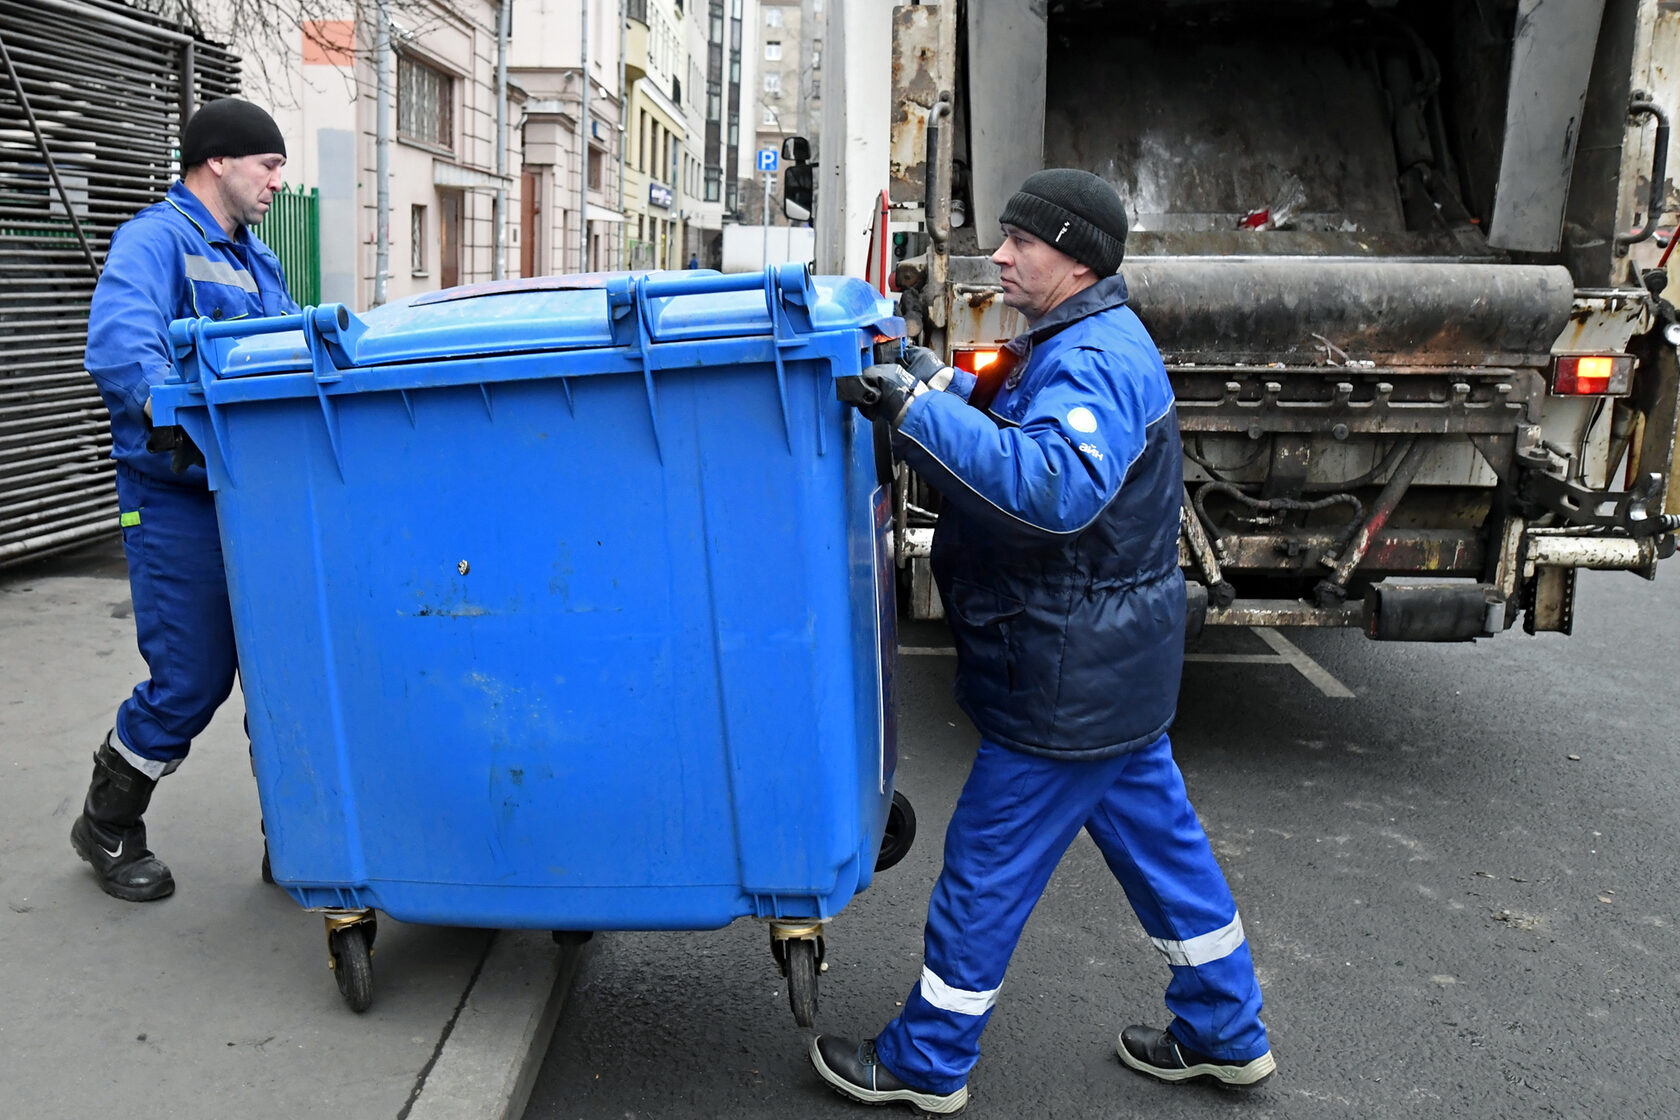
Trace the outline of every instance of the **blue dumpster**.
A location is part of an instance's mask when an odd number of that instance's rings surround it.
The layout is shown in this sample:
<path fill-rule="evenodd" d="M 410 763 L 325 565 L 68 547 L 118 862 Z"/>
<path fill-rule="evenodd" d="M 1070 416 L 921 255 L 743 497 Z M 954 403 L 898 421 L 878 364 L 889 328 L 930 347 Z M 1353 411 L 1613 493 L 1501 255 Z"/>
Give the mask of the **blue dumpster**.
<path fill-rule="evenodd" d="M 431 293 L 354 317 L 336 305 L 263 321 L 174 323 L 176 378 L 153 392 L 155 422 L 182 426 L 203 453 L 217 503 L 259 790 L 274 878 L 305 908 L 326 912 L 341 989 L 364 1008 L 372 988 L 365 960 L 373 909 L 412 923 L 565 930 L 717 928 L 745 916 L 770 920 L 777 961 L 813 985 L 822 925 L 869 883 L 894 799 L 892 668 L 895 645 L 889 499 L 878 475 L 869 425 L 836 399 L 835 383 L 899 346 L 903 323 L 866 284 L 783 265 L 760 275 L 679 274 L 524 280 Z"/>

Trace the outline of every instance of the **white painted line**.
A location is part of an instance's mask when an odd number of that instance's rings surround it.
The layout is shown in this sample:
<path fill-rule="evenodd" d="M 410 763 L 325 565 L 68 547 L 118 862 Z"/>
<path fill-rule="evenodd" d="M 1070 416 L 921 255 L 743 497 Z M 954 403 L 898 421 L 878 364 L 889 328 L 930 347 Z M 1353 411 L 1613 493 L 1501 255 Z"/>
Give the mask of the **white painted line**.
<path fill-rule="evenodd" d="M 1233 654 L 1211 653 L 1186 653 L 1185 662 L 1235 663 L 1242 664 L 1265 664 L 1292 665 L 1290 659 L 1274 654 Z"/>
<path fill-rule="evenodd" d="M 1354 699 L 1356 695 L 1315 661 L 1274 629 L 1269 627 L 1253 627 L 1253 632 L 1320 690 L 1326 697 Z"/>
<path fill-rule="evenodd" d="M 900 646 L 897 653 L 901 656 L 955 656 L 956 652 L 954 647 L 914 647 Z"/>

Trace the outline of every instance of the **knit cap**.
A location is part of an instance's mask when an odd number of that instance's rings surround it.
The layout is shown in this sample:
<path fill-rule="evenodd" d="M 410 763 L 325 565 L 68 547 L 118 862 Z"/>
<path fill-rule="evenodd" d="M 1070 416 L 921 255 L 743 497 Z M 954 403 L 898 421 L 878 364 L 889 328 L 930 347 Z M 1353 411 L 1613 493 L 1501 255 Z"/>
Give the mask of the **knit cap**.
<path fill-rule="evenodd" d="M 1114 188 L 1102 178 L 1084 170 L 1064 168 L 1044 170 L 1029 176 L 1003 209 L 1000 223 L 1022 229 L 1090 268 L 1101 278 L 1117 273 L 1123 259 L 1128 225 L 1122 201 Z"/>
<path fill-rule="evenodd" d="M 229 97 L 208 102 L 189 119 L 181 135 L 180 156 L 182 168 L 189 168 L 210 158 L 243 156 L 276 153 L 283 156 L 287 153 L 279 127 L 265 110 L 247 101 Z"/>

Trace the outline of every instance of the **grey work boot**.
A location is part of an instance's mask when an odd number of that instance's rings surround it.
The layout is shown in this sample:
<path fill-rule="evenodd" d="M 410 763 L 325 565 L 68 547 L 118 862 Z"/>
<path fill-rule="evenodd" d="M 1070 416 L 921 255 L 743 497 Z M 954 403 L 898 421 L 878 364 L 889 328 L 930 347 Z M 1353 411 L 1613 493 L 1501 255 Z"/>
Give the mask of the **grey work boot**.
<path fill-rule="evenodd" d="M 120 899 L 139 902 L 161 899 L 173 893 L 175 884 L 170 870 L 148 850 L 143 816 L 157 782 L 135 768 L 112 747 L 108 738 L 95 752 L 93 774 L 82 813 L 72 826 L 71 839 L 76 852 L 94 868 L 101 890 Z"/>

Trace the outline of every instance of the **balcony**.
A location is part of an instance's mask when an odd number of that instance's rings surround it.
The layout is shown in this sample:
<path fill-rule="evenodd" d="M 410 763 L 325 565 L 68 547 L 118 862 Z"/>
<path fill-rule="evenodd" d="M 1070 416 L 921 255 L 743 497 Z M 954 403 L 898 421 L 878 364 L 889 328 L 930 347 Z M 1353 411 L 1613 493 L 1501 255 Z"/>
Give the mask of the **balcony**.
<path fill-rule="evenodd" d="M 627 85 L 646 77 L 649 69 L 649 30 L 647 20 L 647 0 L 627 0 L 625 9 L 628 22 L 625 39 L 625 53 L 624 57 L 625 79 Z"/>

